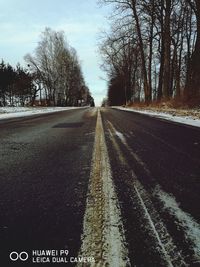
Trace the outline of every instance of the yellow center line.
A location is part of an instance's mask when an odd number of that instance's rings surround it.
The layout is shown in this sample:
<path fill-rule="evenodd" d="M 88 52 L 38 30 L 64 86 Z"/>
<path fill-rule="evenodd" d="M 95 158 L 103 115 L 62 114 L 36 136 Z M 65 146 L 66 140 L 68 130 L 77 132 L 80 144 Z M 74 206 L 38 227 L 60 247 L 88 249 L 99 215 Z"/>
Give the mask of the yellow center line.
<path fill-rule="evenodd" d="M 95 259 L 95 263 L 86 264 L 80 263 L 76 266 L 96 266 L 102 267 L 106 266 L 115 267 L 119 267 L 130 266 L 124 233 L 124 228 L 121 219 L 121 214 L 117 197 L 113 183 L 108 153 L 106 145 L 102 121 L 100 110 L 98 110 L 95 137 L 93 156 L 91 172 L 88 193 L 85 216 L 84 217 L 83 233 L 82 238 L 82 245 L 79 254 L 81 256 L 88 257 L 92 257 Z"/>

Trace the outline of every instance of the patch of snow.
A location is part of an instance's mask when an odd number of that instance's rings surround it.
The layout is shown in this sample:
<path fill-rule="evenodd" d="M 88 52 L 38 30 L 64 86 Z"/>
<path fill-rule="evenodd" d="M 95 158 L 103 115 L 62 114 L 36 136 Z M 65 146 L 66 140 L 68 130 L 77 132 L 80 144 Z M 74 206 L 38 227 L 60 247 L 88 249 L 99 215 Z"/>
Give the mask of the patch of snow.
<path fill-rule="evenodd" d="M 118 137 L 125 146 L 130 153 L 133 157 L 143 168 L 148 175 L 150 175 L 150 172 L 147 166 L 146 165 L 138 155 L 134 152 L 133 151 L 129 146 L 124 135 L 120 132 L 118 132 L 110 121 L 108 121 L 108 123 L 111 129 L 116 136 L 118 136 Z"/>
<path fill-rule="evenodd" d="M 117 135 L 122 142 L 123 143 L 126 145 L 127 144 L 126 139 L 122 133 L 117 131 L 118 130 L 115 131 L 116 137 Z"/>
<path fill-rule="evenodd" d="M 191 215 L 185 212 L 180 208 L 178 203 L 177 203 L 175 198 L 172 196 L 163 191 L 158 185 L 154 193 L 162 202 L 164 206 L 164 208 L 168 210 L 169 213 L 176 217 L 178 222 L 177 223 L 180 228 L 181 226 L 184 231 L 186 239 L 188 239 L 193 245 L 193 252 L 194 250 L 196 260 L 200 261 L 200 224 L 199 224 L 193 219 Z"/>
<path fill-rule="evenodd" d="M 33 115 L 50 113 L 62 111 L 73 109 L 82 108 L 80 107 L 0 107 L 0 120 L 2 119 L 6 119 L 20 117 L 24 117 Z"/>
<path fill-rule="evenodd" d="M 148 110 L 141 110 L 130 108 L 116 107 L 112 107 L 115 109 L 123 110 L 125 111 L 129 111 L 142 114 L 148 115 L 152 117 L 155 117 L 171 121 L 184 124 L 193 126 L 198 127 L 200 127 L 200 119 L 194 119 L 193 117 L 189 116 L 179 116 L 168 114 L 168 113 L 152 111 Z"/>
<path fill-rule="evenodd" d="M 114 134 L 115 135 L 119 138 L 124 145 L 127 146 L 127 144 L 125 136 L 123 135 L 124 134 L 116 130 L 112 123 L 109 121 L 108 122 L 108 123 Z"/>
<path fill-rule="evenodd" d="M 162 242 L 158 232 L 157 231 L 152 219 L 144 202 L 140 193 L 139 192 L 139 191 L 136 186 L 135 184 L 134 187 L 134 188 L 140 201 L 142 207 L 148 220 L 151 227 L 156 238 L 166 260 L 168 264 L 168 266 L 173 267 L 173 265 L 169 255 L 168 254 L 168 253 L 163 243 Z M 132 172 L 132 176 L 136 176 L 133 174 L 133 170 Z"/>

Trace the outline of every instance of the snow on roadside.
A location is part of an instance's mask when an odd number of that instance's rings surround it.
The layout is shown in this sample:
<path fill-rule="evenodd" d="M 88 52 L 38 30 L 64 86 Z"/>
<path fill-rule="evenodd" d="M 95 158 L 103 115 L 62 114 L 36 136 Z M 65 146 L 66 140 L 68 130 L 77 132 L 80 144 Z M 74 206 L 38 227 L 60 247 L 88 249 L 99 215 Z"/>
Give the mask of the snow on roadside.
<path fill-rule="evenodd" d="M 67 110 L 81 108 L 79 107 L 0 107 L 0 120 L 2 119 L 6 119 L 20 117 L 24 117 L 33 115 L 49 113 L 63 111 Z"/>
<path fill-rule="evenodd" d="M 134 112 L 142 114 L 144 114 L 148 115 L 152 117 L 155 117 L 171 121 L 184 124 L 193 126 L 200 127 L 200 119 L 197 119 L 191 116 L 182 116 L 172 115 L 168 113 L 154 111 L 146 110 L 140 110 L 132 108 L 117 107 L 113 107 L 114 109 L 118 109 L 121 110 Z"/>
<path fill-rule="evenodd" d="M 176 217 L 176 220 L 173 220 L 177 223 L 177 227 L 182 227 L 184 230 L 185 236 L 187 241 L 190 241 L 192 245 L 192 249 L 194 250 L 195 261 L 196 259 L 200 264 L 200 226 L 191 215 L 185 212 L 181 209 L 174 196 L 169 194 L 165 192 L 158 186 L 157 186 L 154 192 L 155 196 L 159 198 L 162 202 L 164 206 L 164 209 L 168 210 L 168 212 L 172 215 Z"/>

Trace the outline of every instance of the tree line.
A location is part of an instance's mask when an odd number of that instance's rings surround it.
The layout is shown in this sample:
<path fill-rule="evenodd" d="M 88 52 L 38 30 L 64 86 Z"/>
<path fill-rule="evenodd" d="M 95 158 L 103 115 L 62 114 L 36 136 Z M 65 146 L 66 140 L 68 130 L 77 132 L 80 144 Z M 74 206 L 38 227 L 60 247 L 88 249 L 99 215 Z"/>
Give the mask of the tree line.
<path fill-rule="evenodd" d="M 13 106 L 17 105 L 18 106 L 23 106 L 27 104 L 28 103 L 32 103 L 35 97 L 35 95 L 37 91 L 33 81 L 33 76 L 25 69 L 18 64 L 16 68 L 12 67 L 8 62 L 7 64 L 2 60 L 0 64 L 0 106 L 6 106 L 8 105 Z"/>
<path fill-rule="evenodd" d="M 94 106 L 94 101 L 84 79 L 80 63 L 75 49 L 69 46 L 65 38 L 64 32 L 57 32 L 47 27 L 40 37 L 40 40 L 33 54 L 28 54 L 24 57 L 27 67 L 23 68 L 19 65 L 14 69 L 10 64 L 6 64 L 2 61 L 0 68 L 0 106 L 13 105 L 35 105 L 58 106 L 78 106 L 89 105 Z"/>
<path fill-rule="evenodd" d="M 164 100 L 177 99 L 195 104 L 199 104 L 200 96 L 200 1 L 196 0 L 110 0 L 99 0 L 103 4 L 113 4 L 113 13 L 111 17 L 111 26 L 109 31 L 103 33 L 100 48 L 103 60 L 102 68 L 107 72 L 109 78 L 108 91 L 108 100 L 111 105 L 127 104 L 129 102 L 143 101 L 147 103 Z"/>

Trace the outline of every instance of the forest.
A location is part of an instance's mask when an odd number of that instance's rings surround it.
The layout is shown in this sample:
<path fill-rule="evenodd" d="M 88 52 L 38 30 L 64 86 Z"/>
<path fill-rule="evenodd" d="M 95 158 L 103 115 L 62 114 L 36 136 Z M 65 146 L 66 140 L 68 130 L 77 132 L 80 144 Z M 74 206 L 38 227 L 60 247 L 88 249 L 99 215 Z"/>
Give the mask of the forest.
<path fill-rule="evenodd" d="M 107 104 L 112 105 L 126 105 L 131 103 L 142 102 L 148 105 L 153 102 L 170 101 L 176 101 L 188 106 L 198 106 L 200 103 L 200 0 L 188 0 L 100 0 L 101 5 L 112 5 L 112 13 L 109 18 L 110 22 L 110 28 L 102 33 L 99 48 L 103 60 L 102 69 L 107 73 L 108 81 L 108 89 Z"/>
<path fill-rule="evenodd" d="M 47 27 L 40 36 L 40 40 L 33 54 L 26 54 L 24 57 L 26 63 L 26 67 L 22 67 L 19 63 L 15 68 L 2 60 L 0 64 L 0 106 L 23 106 L 27 105 L 32 106 L 36 105 L 49 106 L 80 106 L 89 105 L 94 106 L 94 101 L 84 79 L 80 63 L 75 49 L 69 46 L 65 38 L 64 32 L 57 32 Z"/>

